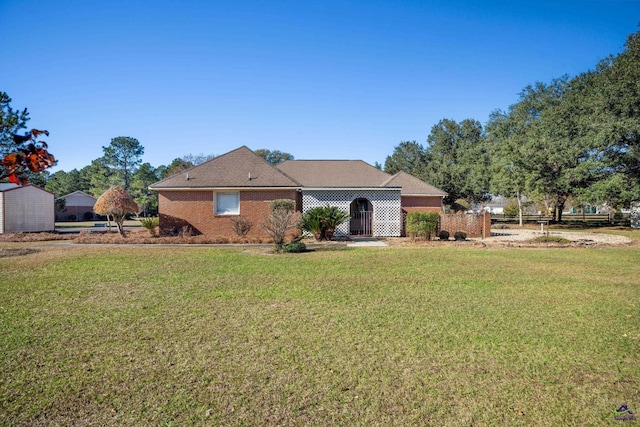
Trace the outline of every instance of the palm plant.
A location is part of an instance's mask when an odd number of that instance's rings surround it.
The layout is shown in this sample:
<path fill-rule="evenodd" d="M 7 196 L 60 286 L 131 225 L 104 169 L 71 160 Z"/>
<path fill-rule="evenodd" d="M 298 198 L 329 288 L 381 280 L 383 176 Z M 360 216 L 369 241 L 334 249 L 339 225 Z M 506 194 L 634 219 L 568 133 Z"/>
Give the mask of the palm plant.
<path fill-rule="evenodd" d="M 316 240 L 332 240 L 336 228 L 341 224 L 349 220 L 350 216 L 345 212 L 334 206 L 327 206 L 323 207 L 317 207 L 309 210 L 302 215 L 302 228 L 303 230 L 312 234 Z"/>

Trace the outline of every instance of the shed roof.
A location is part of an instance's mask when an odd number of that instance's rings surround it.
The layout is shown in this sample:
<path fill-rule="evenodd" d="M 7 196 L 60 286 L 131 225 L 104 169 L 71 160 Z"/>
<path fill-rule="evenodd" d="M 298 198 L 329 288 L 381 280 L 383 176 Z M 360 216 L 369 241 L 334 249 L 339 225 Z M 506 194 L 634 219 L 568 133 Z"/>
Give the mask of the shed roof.
<path fill-rule="evenodd" d="M 153 190 L 228 188 L 299 188 L 300 184 L 272 165 L 245 146 L 234 150 L 158 182 L 149 187 Z"/>
<path fill-rule="evenodd" d="M 0 183 L 0 191 L 6 191 L 14 189 L 20 187 L 16 184 L 12 183 Z"/>

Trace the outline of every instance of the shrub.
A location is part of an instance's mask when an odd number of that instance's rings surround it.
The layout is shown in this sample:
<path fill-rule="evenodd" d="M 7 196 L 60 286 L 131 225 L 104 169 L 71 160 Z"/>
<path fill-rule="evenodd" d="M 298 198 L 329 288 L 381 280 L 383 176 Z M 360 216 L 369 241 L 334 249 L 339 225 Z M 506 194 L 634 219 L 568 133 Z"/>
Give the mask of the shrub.
<path fill-rule="evenodd" d="M 282 251 L 286 235 L 288 231 L 299 227 L 298 217 L 295 211 L 295 201 L 288 199 L 276 199 L 269 203 L 271 214 L 263 220 L 261 224 L 262 228 L 272 240 L 275 246 L 276 251 Z"/>
<path fill-rule="evenodd" d="M 91 220 L 95 217 L 94 216 L 93 212 L 92 212 L 86 211 L 83 216 L 84 220 L 89 221 L 87 220 Z"/>
<path fill-rule="evenodd" d="M 283 246 L 283 248 L 284 252 L 293 253 L 298 253 L 305 252 L 306 250 L 306 246 L 303 242 L 299 241 L 295 241 L 290 243 Z"/>
<path fill-rule="evenodd" d="M 287 199 L 274 199 L 276 200 L 271 200 L 269 203 L 270 211 L 273 212 L 273 211 L 282 209 L 288 211 L 294 211 L 295 209 L 295 203 L 293 200 Z"/>
<path fill-rule="evenodd" d="M 68 216 L 68 221 L 76 221 L 77 218 L 76 215 L 75 215 L 72 214 Z"/>
<path fill-rule="evenodd" d="M 508 217 L 515 217 L 519 215 L 519 209 L 518 204 L 516 199 L 510 198 L 505 205 L 503 209 L 503 214 Z"/>
<path fill-rule="evenodd" d="M 252 228 L 253 224 L 249 219 L 240 217 L 231 217 L 230 219 L 232 224 L 232 228 L 235 233 L 240 237 L 245 237 Z"/>
<path fill-rule="evenodd" d="M 445 230 L 441 230 L 438 234 L 439 239 L 442 240 L 448 240 L 450 236 L 450 234 L 449 232 Z"/>
<path fill-rule="evenodd" d="M 334 206 L 328 206 L 322 207 L 317 207 L 309 210 L 302 215 L 302 229 L 312 234 L 316 240 L 331 240 L 337 227 L 350 219 L 350 216 L 345 212 Z"/>
<path fill-rule="evenodd" d="M 156 232 L 155 230 L 156 228 L 159 224 L 159 218 L 157 217 L 145 217 L 139 219 L 140 222 L 143 227 L 148 230 L 151 235 L 152 236 L 156 236 Z"/>
<path fill-rule="evenodd" d="M 467 236 L 467 234 L 463 231 L 458 231 L 454 233 L 454 238 L 456 241 L 465 240 L 466 240 Z"/>
<path fill-rule="evenodd" d="M 535 242 L 542 243 L 553 243 L 566 244 L 571 243 L 571 241 L 563 237 L 557 236 L 552 236 L 547 235 L 543 236 L 539 236 L 532 240 Z"/>
<path fill-rule="evenodd" d="M 188 225 L 185 225 L 181 227 L 181 228 L 178 232 L 178 236 L 184 238 L 193 236 L 194 234 L 192 227 Z"/>
<path fill-rule="evenodd" d="M 417 236 L 423 236 L 426 240 L 431 240 L 431 236 L 437 229 L 440 219 L 440 215 L 436 212 L 412 212 L 407 215 L 406 222 L 406 231 L 414 238 Z"/>

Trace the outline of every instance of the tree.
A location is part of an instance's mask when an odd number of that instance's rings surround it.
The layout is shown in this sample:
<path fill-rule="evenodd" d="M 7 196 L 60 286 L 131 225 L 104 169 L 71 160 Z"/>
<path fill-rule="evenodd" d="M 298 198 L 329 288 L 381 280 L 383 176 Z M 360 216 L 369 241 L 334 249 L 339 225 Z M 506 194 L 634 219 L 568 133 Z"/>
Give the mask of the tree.
<path fill-rule="evenodd" d="M 105 163 L 103 157 L 92 161 L 91 165 L 84 167 L 80 172 L 81 178 L 82 176 L 86 183 L 87 192 L 91 194 L 95 197 L 98 197 L 111 187 L 116 186 L 120 181 L 117 174 L 114 169 L 108 167 Z"/>
<path fill-rule="evenodd" d="M 426 180 L 426 169 L 428 162 L 428 156 L 423 146 L 415 141 L 403 141 L 395 147 L 391 156 L 387 156 L 384 165 L 384 171 L 390 174 L 394 174 L 398 172 L 403 171 L 415 177 Z"/>
<path fill-rule="evenodd" d="M 6 179 L 19 185 L 23 185 L 29 183 L 29 177 L 42 172 L 55 164 L 55 157 L 49 153 L 47 144 L 37 139 L 42 135 L 49 136 L 49 132 L 45 130 L 32 129 L 24 134 L 17 133 L 26 127 L 26 123 L 30 119 L 26 108 L 20 112 L 10 107 L 11 99 L 5 92 L 0 92 L 0 180 Z"/>
<path fill-rule="evenodd" d="M 444 119 L 432 127 L 427 140 L 429 144 L 426 151 L 429 161 L 425 171 L 426 181 L 447 192 L 446 203 L 452 203 L 458 199 L 462 198 L 470 202 L 481 202 L 489 199 L 488 157 L 484 141 L 482 126 L 477 120 L 466 119 L 459 123 L 449 119 Z"/>
<path fill-rule="evenodd" d="M 216 156 L 213 154 L 206 155 L 201 153 L 197 155 L 191 154 L 184 155 L 183 157 L 174 159 L 169 165 L 158 167 L 157 169 L 160 180 L 173 175 L 174 175 L 210 160 L 214 159 Z"/>
<path fill-rule="evenodd" d="M 112 217 L 118 228 L 119 233 L 124 237 L 125 236 L 123 224 L 126 217 L 129 214 L 138 212 L 139 208 L 138 206 L 131 196 L 121 187 L 112 187 L 98 198 L 94 206 L 95 213 Z"/>
<path fill-rule="evenodd" d="M 47 190 L 53 193 L 58 197 L 66 195 L 76 191 L 88 191 L 82 184 L 80 173 L 76 168 L 67 173 L 67 172 L 60 170 L 49 176 L 44 187 Z"/>
<path fill-rule="evenodd" d="M 490 156 L 490 187 L 493 194 L 505 196 L 517 201 L 519 225 L 523 227 L 523 212 L 522 199 L 526 191 L 530 176 L 525 151 L 527 140 L 526 131 L 527 115 L 511 106 L 509 113 L 494 111 L 491 115 L 486 127 L 487 134 L 486 139 Z"/>
<path fill-rule="evenodd" d="M 161 179 L 163 179 L 173 175 L 177 174 L 194 166 L 193 164 L 180 158 L 175 158 L 169 165 L 160 167 L 160 171 L 159 174 Z"/>
<path fill-rule="evenodd" d="M 277 150 L 271 151 L 267 149 L 259 149 L 254 151 L 255 153 L 273 165 L 279 164 L 287 160 L 294 160 L 294 156 L 288 153 Z"/>
<path fill-rule="evenodd" d="M 598 180 L 580 194 L 583 199 L 599 203 L 606 202 L 615 207 L 623 205 L 629 207 L 631 201 L 640 199 L 640 31 L 629 36 L 625 44 L 626 49 L 617 56 L 612 56 L 600 62 L 593 72 L 585 73 L 587 79 L 580 103 L 588 108 L 583 108 L 579 125 L 586 138 L 598 144 L 593 154 L 599 156 Z"/>
<path fill-rule="evenodd" d="M 158 193 L 153 191 L 149 190 L 149 186 L 154 183 L 159 179 L 155 168 L 148 163 L 143 163 L 138 169 L 134 175 L 131 187 L 131 194 L 141 208 L 141 212 L 143 212 L 147 215 L 152 212 L 157 214 L 158 204 Z"/>
<path fill-rule="evenodd" d="M 198 154 L 188 154 L 183 156 L 182 159 L 185 163 L 191 164 L 192 166 L 196 166 L 203 163 L 213 159 L 217 156 L 215 154 L 211 154 L 205 155 L 204 153 L 200 153 Z"/>
<path fill-rule="evenodd" d="M 104 155 L 103 157 L 105 165 L 116 170 L 125 190 L 129 190 L 131 178 L 142 161 L 141 158 L 144 153 L 144 149 L 137 139 L 129 137 L 117 137 L 112 139 L 110 145 L 103 148 Z"/>

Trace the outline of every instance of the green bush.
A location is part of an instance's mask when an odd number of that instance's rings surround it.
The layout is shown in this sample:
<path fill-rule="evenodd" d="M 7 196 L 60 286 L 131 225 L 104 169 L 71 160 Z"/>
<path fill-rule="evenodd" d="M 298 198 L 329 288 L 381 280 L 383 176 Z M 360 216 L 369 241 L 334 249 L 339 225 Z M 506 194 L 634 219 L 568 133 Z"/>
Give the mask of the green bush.
<path fill-rule="evenodd" d="M 312 234 L 316 240 L 331 240 L 336 228 L 341 224 L 349 220 L 350 216 L 345 212 L 334 206 L 328 206 L 322 207 L 317 207 L 309 210 L 302 215 L 302 230 Z"/>
<path fill-rule="evenodd" d="M 456 241 L 465 240 L 466 240 L 467 236 L 467 234 L 463 231 L 458 231 L 454 233 L 454 238 Z"/>
<path fill-rule="evenodd" d="M 449 232 L 445 230 L 441 230 L 438 234 L 439 239 L 442 240 L 448 240 L 450 236 L 450 234 Z"/>
<path fill-rule="evenodd" d="M 421 236 L 428 240 L 431 240 L 431 235 L 436 232 L 440 219 L 439 213 L 435 212 L 412 212 L 407 215 L 406 222 L 406 232 L 414 238 L 418 236 Z"/>
<path fill-rule="evenodd" d="M 293 253 L 298 253 L 305 252 L 306 250 L 306 246 L 303 242 L 299 241 L 295 241 L 290 243 L 283 246 L 283 248 L 284 252 Z"/>
<path fill-rule="evenodd" d="M 511 217 L 515 217 L 519 215 L 519 209 L 518 204 L 516 200 L 512 198 L 510 198 L 505 205 L 503 209 L 503 212 L 505 216 Z"/>
<path fill-rule="evenodd" d="M 156 235 L 155 229 L 159 224 L 159 218 L 157 217 L 144 217 L 139 219 L 140 222 L 142 226 L 148 230 L 152 236 Z"/>

